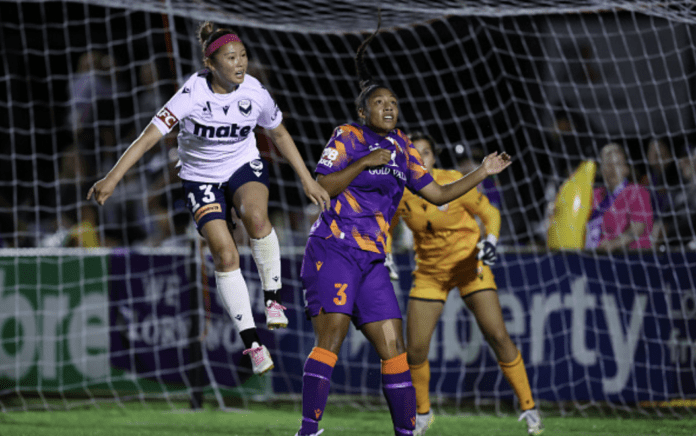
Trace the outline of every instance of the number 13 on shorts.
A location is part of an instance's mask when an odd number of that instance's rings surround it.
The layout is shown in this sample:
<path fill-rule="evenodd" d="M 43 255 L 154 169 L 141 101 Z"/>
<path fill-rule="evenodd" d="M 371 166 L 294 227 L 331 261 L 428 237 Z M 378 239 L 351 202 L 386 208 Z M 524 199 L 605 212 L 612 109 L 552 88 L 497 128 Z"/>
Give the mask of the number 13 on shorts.
<path fill-rule="evenodd" d="M 342 306 L 346 304 L 347 298 L 345 291 L 348 285 L 349 284 L 341 283 L 335 283 L 334 285 L 337 290 L 337 295 L 333 300 L 334 304 L 338 306 Z"/>

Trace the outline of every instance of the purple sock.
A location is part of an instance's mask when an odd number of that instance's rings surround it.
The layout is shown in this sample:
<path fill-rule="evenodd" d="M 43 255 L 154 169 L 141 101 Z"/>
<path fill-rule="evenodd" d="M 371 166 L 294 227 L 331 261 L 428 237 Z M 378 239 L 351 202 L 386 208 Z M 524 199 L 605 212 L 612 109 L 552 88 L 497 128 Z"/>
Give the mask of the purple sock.
<path fill-rule="evenodd" d="M 333 366 L 320 362 L 309 357 L 306 361 L 304 367 L 302 394 L 302 424 L 299 433 L 301 435 L 310 435 L 318 432 L 318 421 L 322 418 L 324 409 L 326 405 L 330 388 L 330 380 L 333 369 Z"/>
<path fill-rule="evenodd" d="M 410 371 L 396 374 L 382 374 L 382 380 L 383 392 L 388 403 L 394 426 L 395 435 L 400 436 L 411 435 L 415 427 L 416 405 L 415 389 L 413 386 Z"/>

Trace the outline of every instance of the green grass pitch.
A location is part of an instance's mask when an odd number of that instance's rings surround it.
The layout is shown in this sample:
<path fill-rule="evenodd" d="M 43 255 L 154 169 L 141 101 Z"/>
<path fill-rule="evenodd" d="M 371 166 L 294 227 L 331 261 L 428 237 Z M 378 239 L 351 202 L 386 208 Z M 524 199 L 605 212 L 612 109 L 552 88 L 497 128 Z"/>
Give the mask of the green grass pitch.
<path fill-rule="evenodd" d="M 107 435 L 168 436 L 191 435 L 260 436 L 293 436 L 299 428 L 300 406 L 296 403 L 270 401 L 265 403 L 251 403 L 248 409 L 231 409 L 224 411 L 209 406 L 199 411 L 190 411 L 183 402 L 178 410 L 162 403 L 130 404 L 119 405 L 107 404 L 91 405 L 70 410 L 10 412 L 0 414 L 0 435 L 55 436 Z M 545 435 L 641 436 L 646 435 L 696 435 L 696 417 L 683 419 L 644 417 L 619 418 L 614 414 L 603 416 L 597 413 L 586 416 L 560 416 L 557 411 L 544 413 Z M 351 436 L 392 435 L 391 422 L 387 410 L 367 411 L 347 405 L 329 405 L 319 428 L 325 428 L 324 436 Z M 474 436 L 501 435 L 526 435 L 526 426 L 511 413 L 507 416 L 449 415 L 438 415 L 426 436 L 470 435 Z M 682 416 L 693 416 L 693 412 L 682 410 Z"/>

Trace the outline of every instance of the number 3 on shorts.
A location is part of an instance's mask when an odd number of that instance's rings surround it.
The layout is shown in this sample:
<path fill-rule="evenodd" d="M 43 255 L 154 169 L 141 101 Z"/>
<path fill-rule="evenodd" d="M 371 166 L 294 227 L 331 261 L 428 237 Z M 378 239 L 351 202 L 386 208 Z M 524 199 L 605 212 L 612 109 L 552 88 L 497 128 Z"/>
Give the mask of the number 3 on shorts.
<path fill-rule="evenodd" d="M 347 298 L 345 291 L 347 287 L 347 284 L 337 283 L 335 283 L 335 287 L 338 288 L 337 295 L 338 296 L 333 299 L 333 301 L 337 306 L 341 306 L 346 304 Z"/>

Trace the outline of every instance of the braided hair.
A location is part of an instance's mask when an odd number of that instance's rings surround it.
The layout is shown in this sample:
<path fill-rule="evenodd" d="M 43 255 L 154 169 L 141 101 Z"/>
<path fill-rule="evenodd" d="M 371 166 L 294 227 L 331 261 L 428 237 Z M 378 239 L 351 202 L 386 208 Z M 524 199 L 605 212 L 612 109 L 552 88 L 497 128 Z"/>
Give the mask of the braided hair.
<path fill-rule="evenodd" d="M 369 45 L 380 30 L 381 26 L 381 9 L 378 9 L 378 21 L 377 28 L 368 38 L 364 40 L 358 48 L 355 57 L 356 73 L 359 79 L 359 83 L 361 91 L 355 101 L 356 112 L 360 110 L 367 111 L 367 101 L 372 94 L 378 89 L 386 89 L 394 94 L 392 90 L 387 86 L 379 83 L 374 80 L 364 60 L 365 53 Z"/>

